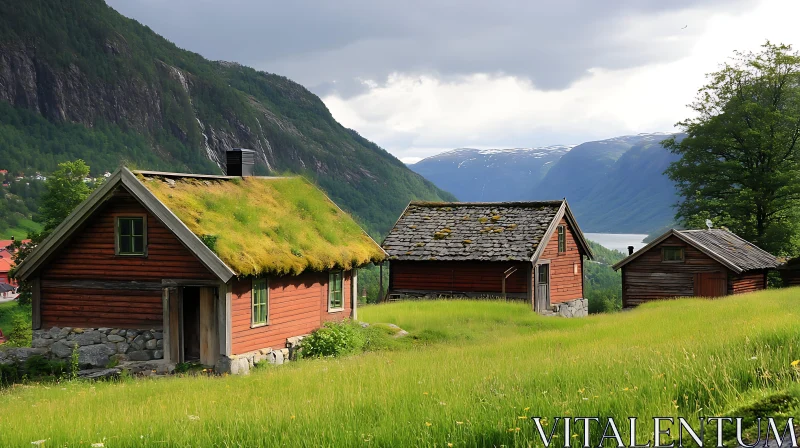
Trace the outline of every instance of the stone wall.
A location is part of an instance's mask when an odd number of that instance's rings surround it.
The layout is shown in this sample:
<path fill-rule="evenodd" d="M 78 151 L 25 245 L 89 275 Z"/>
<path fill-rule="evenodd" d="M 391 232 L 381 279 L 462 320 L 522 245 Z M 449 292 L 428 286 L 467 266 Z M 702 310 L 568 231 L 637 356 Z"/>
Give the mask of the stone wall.
<path fill-rule="evenodd" d="M 287 338 L 286 348 L 276 349 L 266 348 L 236 355 L 226 356 L 221 356 L 214 368 L 215 372 L 219 374 L 249 374 L 250 370 L 257 364 L 263 362 L 276 365 L 280 365 L 295 359 L 300 349 L 302 340 L 307 335 L 305 335 Z"/>
<path fill-rule="evenodd" d="M 44 349 L 42 355 L 52 358 L 67 360 L 71 359 L 73 348 L 77 347 L 79 362 L 80 367 L 104 367 L 114 360 L 121 362 L 128 361 L 146 361 L 163 359 L 163 334 L 160 329 L 146 330 L 134 329 L 54 327 L 48 330 L 37 330 L 33 331 L 32 348 L 37 349 Z"/>
<path fill-rule="evenodd" d="M 587 317 L 589 308 L 588 303 L 588 299 L 581 298 L 565 302 L 550 305 L 553 313 L 553 314 L 564 317 Z"/>

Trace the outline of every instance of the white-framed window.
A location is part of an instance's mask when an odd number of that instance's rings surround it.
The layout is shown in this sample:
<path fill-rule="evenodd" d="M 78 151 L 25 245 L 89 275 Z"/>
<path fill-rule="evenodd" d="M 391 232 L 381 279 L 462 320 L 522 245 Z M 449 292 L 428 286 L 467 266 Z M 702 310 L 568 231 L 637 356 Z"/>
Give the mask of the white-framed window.
<path fill-rule="evenodd" d="M 343 279 L 343 271 L 333 271 L 329 273 L 328 294 L 329 298 L 328 307 L 329 311 L 336 311 L 344 309 Z"/>
<path fill-rule="evenodd" d="M 253 279 L 251 295 L 251 326 L 254 327 L 266 325 L 269 323 L 269 296 L 267 280 L 262 278 L 260 279 Z"/>

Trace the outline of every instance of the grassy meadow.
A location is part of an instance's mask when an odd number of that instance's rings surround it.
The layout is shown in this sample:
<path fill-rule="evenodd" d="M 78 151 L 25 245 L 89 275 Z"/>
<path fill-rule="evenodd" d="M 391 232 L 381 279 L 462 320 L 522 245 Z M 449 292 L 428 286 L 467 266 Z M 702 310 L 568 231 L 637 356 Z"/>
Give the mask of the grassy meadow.
<path fill-rule="evenodd" d="M 0 391 L 0 446 L 26 446 L 44 439 L 43 446 L 87 446 L 100 442 L 106 447 L 153 446 L 411 446 L 448 447 L 541 445 L 529 416 L 610 416 L 625 424 L 627 417 L 678 416 L 693 417 L 733 414 L 760 402 L 780 403 L 767 413 L 800 416 L 800 372 L 789 364 L 800 357 L 800 290 L 787 288 L 712 301 L 696 299 L 649 304 L 632 311 L 571 319 L 536 316 L 522 303 L 463 301 L 404 302 L 360 308 L 361 321 L 395 323 L 412 333 L 405 342 L 380 351 L 338 359 L 304 360 L 283 366 L 259 368 L 247 377 L 181 377 L 90 383 L 21 384 Z M 640 442 L 651 437 L 652 426 L 641 426 Z M 625 441 L 627 428 L 620 424 Z"/>

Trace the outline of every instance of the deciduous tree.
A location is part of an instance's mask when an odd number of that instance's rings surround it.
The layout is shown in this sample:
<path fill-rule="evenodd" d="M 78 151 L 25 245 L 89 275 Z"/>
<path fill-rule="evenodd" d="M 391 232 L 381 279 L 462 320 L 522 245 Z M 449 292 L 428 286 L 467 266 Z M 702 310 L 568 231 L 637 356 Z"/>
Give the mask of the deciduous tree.
<path fill-rule="evenodd" d="M 775 253 L 790 253 L 794 251 L 800 192 L 800 55 L 788 45 L 776 45 L 767 41 L 758 52 L 736 52 L 734 58 L 708 77 L 709 83 L 700 89 L 694 102 L 689 106 L 697 115 L 676 124 L 688 135 L 683 139 L 672 138 L 664 142 L 667 148 L 682 157 L 665 172 L 676 184 L 681 199 L 677 206 L 676 218 L 689 228 L 703 228 L 705 219 L 711 219 L 717 226 L 724 226 Z"/>

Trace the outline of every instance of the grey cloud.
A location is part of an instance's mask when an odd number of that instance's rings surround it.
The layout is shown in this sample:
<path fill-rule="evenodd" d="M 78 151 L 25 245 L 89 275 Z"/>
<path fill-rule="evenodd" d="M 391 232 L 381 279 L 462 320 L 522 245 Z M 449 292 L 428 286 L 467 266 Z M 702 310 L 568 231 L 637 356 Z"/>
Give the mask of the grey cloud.
<path fill-rule="evenodd" d="M 230 60 L 287 76 L 321 94 L 336 92 L 345 97 L 362 92 L 366 88 L 360 80 L 368 79 L 382 82 L 393 72 L 419 74 L 436 73 L 444 77 L 478 73 L 503 73 L 526 77 L 541 89 L 561 89 L 585 75 L 590 68 L 629 68 L 657 61 L 670 61 L 684 55 L 701 29 L 703 16 L 719 10 L 731 11 L 748 7 L 748 0 L 658 0 L 578 1 L 513 0 L 507 2 L 439 0 L 396 1 L 352 0 L 323 1 L 199 0 L 108 0 L 109 4 L 124 14 L 140 21 L 179 45 L 213 59 Z M 665 17 L 684 10 L 692 10 L 695 23 L 683 30 L 685 23 L 664 19 L 638 35 L 630 35 L 631 21 L 638 17 Z M 680 39 L 662 39 L 678 31 Z"/>

